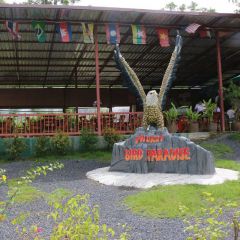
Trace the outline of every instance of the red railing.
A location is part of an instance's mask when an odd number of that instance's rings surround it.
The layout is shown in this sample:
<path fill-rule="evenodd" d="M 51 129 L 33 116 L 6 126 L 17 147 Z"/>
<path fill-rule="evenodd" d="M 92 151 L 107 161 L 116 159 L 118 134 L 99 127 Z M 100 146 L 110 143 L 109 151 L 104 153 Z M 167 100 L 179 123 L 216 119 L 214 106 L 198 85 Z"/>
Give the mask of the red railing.
<path fill-rule="evenodd" d="M 32 136 L 53 135 L 60 130 L 69 135 L 77 135 L 81 134 L 81 130 L 85 128 L 91 129 L 93 132 L 97 133 L 98 128 L 97 125 L 97 113 L 81 113 L 77 114 L 71 113 L 72 114 L 67 113 L 65 114 L 0 114 L 0 137 L 10 137 L 15 135 L 24 136 Z M 142 112 L 122 112 L 116 113 L 110 112 L 112 113 L 101 113 L 101 129 L 103 130 L 106 128 L 114 128 L 117 132 L 122 134 L 131 133 L 138 127 L 142 125 Z"/>

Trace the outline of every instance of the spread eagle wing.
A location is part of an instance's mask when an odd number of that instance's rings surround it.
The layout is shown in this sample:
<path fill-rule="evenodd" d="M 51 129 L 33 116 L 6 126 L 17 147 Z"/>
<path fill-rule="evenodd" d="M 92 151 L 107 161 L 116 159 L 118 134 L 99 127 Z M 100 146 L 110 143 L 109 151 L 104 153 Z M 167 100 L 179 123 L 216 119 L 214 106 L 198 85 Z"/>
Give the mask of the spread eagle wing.
<path fill-rule="evenodd" d="M 177 35 L 176 38 L 175 48 L 173 52 L 169 63 L 164 75 L 161 86 L 159 94 L 159 105 L 161 110 L 164 110 L 166 99 L 166 97 L 167 93 L 176 77 L 176 73 L 179 61 L 180 61 L 180 54 L 182 46 L 182 37 L 179 35 Z"/>
<path fill-rule="evenodd" d="M 136 74 L 123 57 L 120 52 L 119 46 L 117 44 L 116 47 L 114 51 L 114 57 L 117 64 L 117 68 L 120 70 L 124 77 L 124 83 L 123 85 L 128 87 L 129 90 L 135 95 L 140 98 L 143 104 L 145 104 L 146 100 L 146 95 L 140 81 L 137 76 Z"/>

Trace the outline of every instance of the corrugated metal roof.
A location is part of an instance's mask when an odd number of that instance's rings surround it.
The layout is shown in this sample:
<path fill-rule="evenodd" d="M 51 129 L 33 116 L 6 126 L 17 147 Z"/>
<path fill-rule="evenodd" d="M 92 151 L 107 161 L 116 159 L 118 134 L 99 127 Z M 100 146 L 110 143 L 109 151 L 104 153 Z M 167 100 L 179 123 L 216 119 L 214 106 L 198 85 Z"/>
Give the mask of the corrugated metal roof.
<path fill-rule="evenodd" d="M 143 10 L 64 6 L 52 6 L 0 5 L 0 86 L 17 86 L 21 85 L 48 86 L 74 86 L 76 80 L 79 86 L 93 86 L 95 82 L 95 44 L 83 44 L 83 38 L 81 22 L 92 22 L 98 26 L 98 31 L 100 80 L 102 87 L 121 85 L 122 80 L 113 58 L 114 46 L 106 43 L 104 24 L 109 23 L 119 23 L 121 36 L 121 51 L 125 58 L 136 72 L 143 84 L 153 87 L 160 84 L 172 52 L 177 29 L 184 38 L 181 62 L 174 85 L 200 86 L 207 85 L 209 81 L 217 76 L 216 62 L 215 35 L 210 39 L 200 39 L 198 35 L 190 35 L 184 31 L 185 27 L 193 22 L 212 29 L 212 34 L 216 31 L 226 31 L 230 32 L 221 39 L 223 72 L 229 73 L 223 75 L 224 79 L 228 79 L 240 73 L 239 57 L 240 53 L 240 14 L 192 13 Z M 147 45 L 132 45 L 131 24 L 140 24 L 145 25 L 147 32 Z M 60 21 L 67 21 L 71 23 L 72 29 L 72 43 L 62 43 L 54 25 Z M 31 20 L 46 20 L 46 43 L 38 43 L 33 29 L 31 25 Z M 157 26 L 169 28 L 171 47 L 163 48 L 159 46 L 156 30 Z M 4 20 L 19 20 L 19 32 L 21 36 L 20 40 L 14 41 L 4 25 Z M 75 78 L 76 68 L 77 73 Z"/>

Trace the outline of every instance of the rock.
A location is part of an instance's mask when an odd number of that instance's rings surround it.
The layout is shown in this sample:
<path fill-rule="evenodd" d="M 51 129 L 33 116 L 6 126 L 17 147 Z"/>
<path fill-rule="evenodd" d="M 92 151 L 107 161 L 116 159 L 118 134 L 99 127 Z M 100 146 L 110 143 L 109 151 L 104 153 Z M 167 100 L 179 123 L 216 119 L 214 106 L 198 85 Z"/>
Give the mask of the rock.
<path fill-rule="evenodd" d="M 136 129 L 135 134 L 130 136 L 128 139 L 122 142 L 115 143 L 113 148 L 111 165 L 109 171 L 117 171 L 133 173 L 146 173 L 151 172 L 168 173 L 195 174 L 210 175 L 215 173 L 214 159 L 212 154 L 208 151 L 184 137 L 173 136 L 169 134 L 166 128 L 158 129 L 151 127 L 148 131 L 141 127 Z"/>

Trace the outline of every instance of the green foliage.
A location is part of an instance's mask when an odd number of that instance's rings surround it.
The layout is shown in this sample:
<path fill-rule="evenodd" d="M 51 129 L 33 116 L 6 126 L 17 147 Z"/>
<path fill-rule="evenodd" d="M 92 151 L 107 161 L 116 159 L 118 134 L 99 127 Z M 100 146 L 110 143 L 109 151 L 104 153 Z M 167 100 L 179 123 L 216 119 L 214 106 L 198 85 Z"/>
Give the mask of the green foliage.
<path fill-rule="evenodd" d="M 99 211 L 98 206 L 91 207 L 88 202 L 90 197 L 87 195 L 77 195 L 71 198 L 64 202 L 59 201 L 51 202 L 50 205 L 53 209 L 49 215 L 55 222 L 56 226 L 53 230 L 50 238 L 51 240 L 72 239 L 85 239 L 106 240 L 111 238 L 125 240 L 128 234 L 124 233 L 121 236 L 117 237 L 114 230 L 110 228 L 105 224 L 100 224 Z"/>
<path fill-rule="evenodd" d="M 235 84 L 231 81 L 228 87 L 224 89 L 224 94 L 225 100 L 226 100 L 235 108 L 239 108 L 240 106 L 240 86 L 236 84 Z"/>
<path fill-rule="evenodd" d="M 55 134 L 55 135 L 51 140 L 52 148 L 54 153 L 61 155 L 66 155 L 70 148 L 70 140 L 67 134 L 64 133 L 60 131 Z"/>
<path fill-rule="evenodd" d="M 116 131 L 114 128 L 106 128 L 103 133 L 104 139 L 107 143 L 107 145 L 108 149 L 112 149 L 113 145 L 120 140 L 120 136 Z"/>
<path fill-rule="evenodd" d="M 240 143 L 240 133 L 234 133 L 230 135 L 229 134 L 229 139 L 236 141 Z"/>
<path fill-rule="evenodd" d="M 212 152 L 215 158 L 224 158 L 226 154 L 230 154 L 233 153 L 233 149 L 229 146 L 225 144 L 219 143 L 206 143 L 208 142 L 204 143 L 204 142 L 200 144 L 203 148 L 207 149 L 207 150 Z"/>
<path fill-rule="evenodd" d="M 192 1 L 190 5 L 188 7 L 189 10 L 192 11 L 196 11 L 197 9 L 198 4 L 196 2 Z"/>
<path fill-rule="evenodd" d="M 10 139 L 5 142 L 6 146 L 6 150 L 8 158 L 8 159 L 13 160 L 18 160 L 21 156 L 21 154 L 25 151 L 27 147 L 25 142 L 24 142 L 23 138 L 15 137 L 11 139 Z"/>
<path fill-rule="evenodd" d="M 51 150 L 50 145 L 50 141 L 49 137 L 42 136 L 37 138 L 36 137 L 35 150 L 35 155 L 38 156 L 45 156 L 49 154 Z"/>
<path fill-rule="evenodd" d="M 186 111 L 186 115 L 188 119 L 194 122 L 198 121 L 199 117 L 200 119 L 201 114 L 198 113 L 193 111 L 192 108 L 193 107 L 189 107 Z"/>
<path fill-rule="evenodd" d="M 170 10 L 171 11 L 176 10 L 177 5 L 173 2 L 169 2 L 171 3 L 166 4 L 165 8 Z"/>
<path fill-rule="evenodd" d="M 8 186 L 8 191 L 5 202 L 0 202 L 0 221 L 4 221 L 6 218 L 6 211 L 9 207 L 11 205 L 15 203 L 21 203 L 31 201 L 43 195 L 42 194 L 41 192 L 40 192 L 35 188 L 28 185 L 29 184 L 38 176 L 42 175 L 46 175 L 48 171 L 52 171 L 56 169 L 61 169 L 64 165 L 57 162 L 44 166 L 39 166 L 34 168 L 27 171 L 26 175 L 15 180 L 8 181 L 6 175 L 2 175 L 6 172 L 4 170 L 0 169 L 0 186 L 4 184 Z"/>
<path fill-rule="evenodd" d="M 172 106 L 169 110 L 164 112 L 164 114 L 168 123 L 172 123 L 171 122 L 176 120 L 178 116 L 178 112 L 174 104 L 172 102 L 171 105 Z"/>
<path fill-rule="evenodd" d="M 80 143 L 83 148 L 84 151 L 93 150 L 96 148 L 96 145 L 98 141 L 98 140 L 97 136 L 89 129 L 85 128 L 83 130 L 82 128 L 80 139 Z"/>
<path fill-rule="evenodd" d="M 198 210 L 199 212 L 198 216 L 205 216 L 201 217 L 190 218 L 188 213 L 189 209 L 186 205 L 181 205 L 180 210 L 182 214 L 186 216 L 183 221 L 188 226 L 184 229 L 191 234 L 186 240 L 193 240 L 195 239 L 204 240 L 208 239 L 213 240 L 223 240 L 232 235 L 226 229 L 232 226 L 232 225 L 228 218 L 227 222 L 222 218 L 224 211 L 231 209 L 239 205 L 235 202 L 228 201 L 224 202 L 218 202 L 214 197 L 212 193 L 208 192 L 203 192 L 202 195 L 204 199 L 203 200 L 204 205 Z M 235 211 L 231 216 L 232 222 L 234 226 L 235 234 L 234 239 L 238 239 L 237 238 L 239 227 L 239 211 Z"/>
<path fill-rule="evenodd" d="M 213 100 L 209 99 L 208 101 L 203 100 L 203 104 L 204 104 L 206 109 L 205 109 L 203 113 L 204 115 L 204 116 L 208 117 L 208 118 L 211 122 L 213 119 L 213 115 L 215 110 L 217 106 L 217 104 L 211 101 Z"/>

